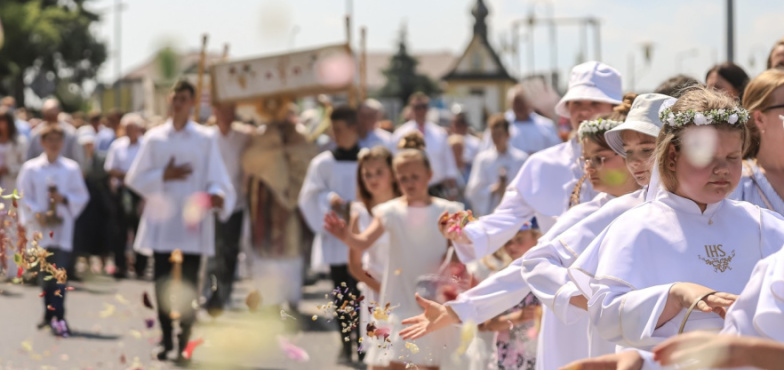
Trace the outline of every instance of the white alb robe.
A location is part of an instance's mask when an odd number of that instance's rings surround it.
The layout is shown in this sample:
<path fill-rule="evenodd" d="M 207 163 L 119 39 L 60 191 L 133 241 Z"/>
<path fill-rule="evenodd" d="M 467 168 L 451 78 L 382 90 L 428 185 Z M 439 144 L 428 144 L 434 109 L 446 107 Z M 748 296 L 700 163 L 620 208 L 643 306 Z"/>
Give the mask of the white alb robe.
<path fill-rule="evenodd" d="M 508 186 L 500 204 L 493 213 L 482 217 L 466 226 L 463 231 L 472 244 L 455 243 L 455 250 L 462 261 L 468 261 L 480 258 L 492 253 L 513 237 L 523 224 L 536 217 L 541 230 L 546 233 L 555 223 L 557 218 L 568 209 L 570 196 L 577 182 L 584 174 L 583 168 L 578 159 L 581 154 L 581 146 L 577 139 L 569 141 L 536 153 L 528 158 L 521 169 Z M 581 202 L 590 201 L 596 194 L 587 180 L 582 186 L 580 197 Z"/>
<path fill-rule="evenodd" d="M 19 201 L 20 211 L 20 222 L 27 227 L 29 239 L 34 232 L 41 232 L 44 237 L 39 242 L 40 247 L 56 247 L 64 251 L 72 252 L 73 248 L 73 237 L 75 221 L 89 201 L 89 194 L 79 165 L 76 161 L 60 156 L 51 164 L 44 153 L 29 160 L 22 165 L 17 178 L 17 188 L 22 197 Z M 53 227 L 45 227 L 36 220 L 35 214 L 48 211 L 49 207 L 49 185 L 55 185 L 59 193 L 67 198 L 67 204 L 57 204 L 55 213 L 62 218 L 62 223 Z"/>
<path fill-rule="evenodd" d="M 505 170 L 507 179 L 514 177 L 519 171 L 525 161 L 529 157 L 526 153 L 512 147 L 508 147 L 505 153 L 499 153 L 495 147 L 483 151 L 478 154 L 473 163 L 471 173 L 465 191 L 465 197 L 471 206 L 475 216 L 481 216 L 490 214 L 500 201 L 491 191 L 491 187 L 498 181 L 501 169 Z"/>
<path fill-rule="evenodd" d="M 662 190 L 655 200 L 641 205 L 625 213 L 604 230 L 573 265 L 570 272 L 573 276 L 585 275 L 574 280 L 589 299 L 589 312 L 593 326 L 602 337 L 621 346 L 649 350 L 655 345 L 677 333 L 686 311 L 682 311 L 672 319 L 657 329 L 656 324 L 674 282 L 690 282 L 706 286 L 712 289 L 737 294 L 741 292 L 755 264 L 761 259 L 780 249 L 784 242 L 784 219 L 779 215 L 751 204 L 726 199 L 714 204 L 709 204 L 703 213 L 693 201 Z M 692 312 L 684 331 L 709 330 L 718 331 L 723 325 L 723 319 L 712 313 Z"/>
<path fill-rule="evenodd" d="M 784 248 L 757 263 L 747 284 L 733 305 L 728 309 L 721 334 L 758 337 L 769 339 L 784 343 Z M 666 369 L 672 369 L 672 367 L 664 367 L 654 361 L 650 352 L 639 351 L 645 361 L 642 370 Z"/>
<path fill-rule="evenodd" d="M 145 134 L 142 145 L 125 178 L 126 185 L 145 198 L 146 203 L 141 219 L 134 245 L 134 249 L 148 254 L 152 251 L 164 253 L 178 249 L 187 254 L 214 255 L 214 219 L 209 211 L 194 227 L 187 224 L 184 215 L 185 206 L 191 196 L 200 192 L 222 195 L 224 199 L 223 207 L 218 212 L 219 217 L 224 221 L 230 216 L 235 204 L 236 194 L 229 176 L 221 157 L 216 138 L 208 128 L 190 120 L 180 131 L 175 130 L 171 118 L 162 125 L 151 129 Z M 190 164 L 193 172 L 183 180 L 163 181 L 163 174 L 167 165 L 173 157 L 175 165 Z"/>
<path fill-rule="evenodd" d="M 324 217 L 331 209 L 330 200 L 335 193 L 348 203 L 356 197 L 357 167 L 357 160 L 336 160 L 331 151 L 325 151 L 316 156 L 309 164 L 304 182 L 299 194 L 298 204 L 309 227 L 316 234 L 313 243 L 311 263 L 315 266 L 332 265 L 344 265 L 348 263 L 348 246 L 323 229 Z"/>
<path fill-rule="evenodd" d="M 725 318 L 725 323 L 722 333 L 767 338 L 784 343 L 784 248 L 761 260 L 756 266 L 746 286 L 735 303 L 730 307 Z"/>

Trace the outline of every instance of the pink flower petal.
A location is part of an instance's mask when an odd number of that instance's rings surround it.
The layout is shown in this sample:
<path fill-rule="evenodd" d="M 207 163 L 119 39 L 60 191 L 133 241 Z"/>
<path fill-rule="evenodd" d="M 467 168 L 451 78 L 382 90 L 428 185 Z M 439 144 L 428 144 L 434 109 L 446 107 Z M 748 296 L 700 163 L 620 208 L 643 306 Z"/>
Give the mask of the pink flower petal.
<path fill-rule="evenodd" d="M 303 349 L 293 344 L 283 337 L 278 337 L 280 347 L 288 358 L 295 361 L 300 362 L 305 362 L 309 361 L 309 356 L 307 352 Z"/>

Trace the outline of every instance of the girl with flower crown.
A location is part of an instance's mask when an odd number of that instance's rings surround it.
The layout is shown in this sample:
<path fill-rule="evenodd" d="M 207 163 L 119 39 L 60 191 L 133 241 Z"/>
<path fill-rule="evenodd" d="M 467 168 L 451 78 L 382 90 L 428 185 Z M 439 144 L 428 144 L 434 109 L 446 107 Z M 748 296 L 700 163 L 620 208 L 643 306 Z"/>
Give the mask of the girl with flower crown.
<path fill-rule="evenodd" d="M 355 233 L 359 233 L 367 229 L 373 219 L 372 209 L 376 206 L 399 196 L 400 192 L 393 175 L 392 164 L 392 155 L 389 150 L 381 146 L 377 146 L 370 149 L 363 149 L 359 151 L 357 167 L 357 179 L 358 201 L 351 204 L 349 228 Z M 364 285 L 360 289 L 365 298 L 363 307 L 360 312 L 360 331 L 362 337 L 366 337 L 366 329 L 370 321 L 368 308 L 378 304 L 383 305 L 380 298 L 381 284 L 389 246 L 389 237 L 385 232 L 371 247 L 364 251 L 353 249 L 349 249 L 349 263 L 348 268 L 351 275 Z M 364 361 L 368 366 L 369 370 L 385 369 L 388 364 L 388 359 L 382 345 L 367 340 L 364 345 L 365 351 Z"/>
<path fill-rule="evenodd" d="M 553 369 L 589 353 L 587 339 L 573 333 L 584 333 L 588 324 L 587 315 L 570 311 L 566 317 L 561 316 L 561 307 L 568 308 L 571 296 L 580 294 L 574 286 L 562 288 L 569 281 L 565 270 L 577 257 L 577 253 L 583 249 L 616 217 L 644 201 L 645 192 L 641 190 L 609 200 L 612 196 L 600 195 L 593 201 L 576 206 L 563 215 L 549 232 L 541 238 L 538 246 L 507 268 L 494 275 L 478 286 L 460 295 L 457 300 L 444 306 L 427 303 L 426 315 L 406 320 L 410 325 L 405 334 L 414 337 L 426 334 L 452 322 L 472 320 L 481 321 L 516 303 L 533 289 L 536 295 L 545 299 L 545 305 L 557 311 L 545 310 L 540 334 L 537 369 Z M 670 97 L 660 94 L 645 94 L 636 98 L 633 105 L 627 98 L 626 109 L 632 108 L 626 122 L 604 133 L 606 145 L 625 158 L 629 174 L 643 187 L 650 180 L 652 163 L 648 160 L 655 146 L 655 137 L 661 125 L 658 116 L 659 106 Z M 528 265 L 538 273 L 547 275 L 532 281 L 531 289 L 522 279 L 520 267 L 531 256 L 535 256 Z M 601 185 L 610 193 L 621 194 L 617 183 L 613 186 Z M 565 300 L 552 298 L 557 294 L 564 296 Z M 564 345 L 564 338 L 571 338 L 568 346 Z M 599 176 L 600 180 L 609 176 Z"/>
<path fill-rule="evenodd" d="M 665 339 L 684 331 L 721 329 L 726 309 L 742 290 L 755 264 L 762 258 L 780 249 L 784 242 L 784 220 L 777 214 L 748 203 L 725 199 L 739 183 L 742 170 L 742 155 L 747 145 L 747 112 L 726 95 L 704 89 L 696 89 L 686 93 L 660 115 L 664 124 L 658 138 L 655 156 L 661 179 L 661 188 L 656 198 L 625 213 L 604 230 L 572 266 L 570 271 L 579 287 L 588 298 L 588 310 L 594 330 L 605 339 L 622 346 L 648 350 Z"/>

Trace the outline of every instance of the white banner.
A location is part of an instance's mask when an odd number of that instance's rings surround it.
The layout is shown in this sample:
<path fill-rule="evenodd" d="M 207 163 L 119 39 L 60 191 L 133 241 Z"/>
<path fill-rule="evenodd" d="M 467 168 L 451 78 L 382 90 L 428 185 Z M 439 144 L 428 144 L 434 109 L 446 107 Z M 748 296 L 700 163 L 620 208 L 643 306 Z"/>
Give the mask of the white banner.
<path fill-rule="evenodd" d="M 310 50 L 240 61 L 221 62 L 211 67 L 211 73 L 215 98 L 218 102 L 238 102 L 273 96 L 288 95 L 297 96 L 332 92 L 347 89 L 354 80 L 356 65 L 351 51 L 347 45 L 342 44 Z"/>

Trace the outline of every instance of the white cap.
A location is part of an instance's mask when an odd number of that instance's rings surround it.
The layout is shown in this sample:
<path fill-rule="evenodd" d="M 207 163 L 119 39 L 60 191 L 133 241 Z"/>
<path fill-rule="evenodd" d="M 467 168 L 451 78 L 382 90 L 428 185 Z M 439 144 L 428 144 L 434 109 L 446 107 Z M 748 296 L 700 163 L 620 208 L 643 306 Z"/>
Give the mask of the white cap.
<path fill-rule="evenodd" d="M 568 90 L 555 107 L 555 112 L 560 116 L 570 118 L 569 112 L 565 104 L 570 101 L 584 100 L 604 102 L 617 105 L 621 103 L 623 97 L 620 73 L 615 69 L 603 63 L 594 61 L 591 61 L 574 66 L 571 72 Z"/>
<path fill-rule="evenodd" d="M 660 106 L 667 101 L 674 98 L 666 95 L 654 93 L 639 94 L 633 102 L 625 121 L 621 124 L 610 130 L 605 133 L 605 139 L 610 147 L 620 155 L 625 156 L 621 135 L 621 131 L 626 130 L 633 130 L 652 137 L 657 137 L 661 128 L 662 124 L 659 118 L 659 114 Z"/>

